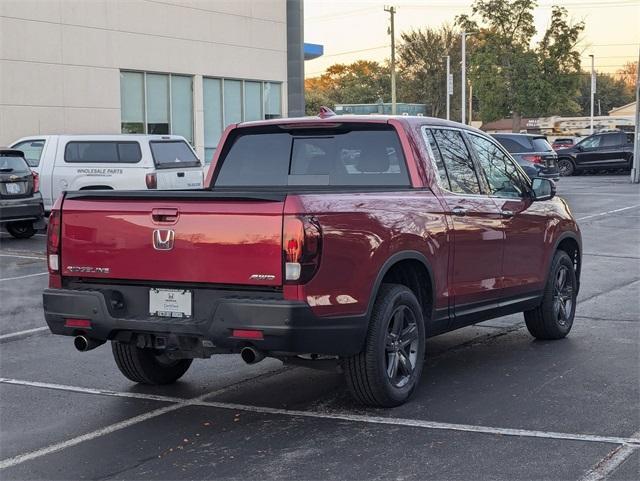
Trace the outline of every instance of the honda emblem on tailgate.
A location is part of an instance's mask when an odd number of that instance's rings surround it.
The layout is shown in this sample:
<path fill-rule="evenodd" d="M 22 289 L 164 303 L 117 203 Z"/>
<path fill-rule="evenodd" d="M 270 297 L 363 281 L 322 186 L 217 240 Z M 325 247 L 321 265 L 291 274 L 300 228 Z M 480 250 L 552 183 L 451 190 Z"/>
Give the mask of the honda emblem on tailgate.
<path fill-rule="evenodd" d="M 154 249 L 159 250 L 170 250 L 173 248 L 175 235 L 174 231 L 170 229 L 156 229 L 153 233 L 153 245 Z"/>

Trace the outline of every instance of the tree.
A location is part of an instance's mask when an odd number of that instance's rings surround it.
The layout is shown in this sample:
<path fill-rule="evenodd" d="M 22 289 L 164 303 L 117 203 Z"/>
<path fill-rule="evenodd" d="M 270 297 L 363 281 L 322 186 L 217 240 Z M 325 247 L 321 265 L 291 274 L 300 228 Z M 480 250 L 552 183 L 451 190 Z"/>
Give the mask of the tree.
<path fill-rule="evenodd" d="M 317 109 L 321 104 L 333 108 L 334 104 L 346 103 L 377 103 L 380 99 L 387 100 L 390 96 L 390 88 L 389 69 L 375 61 L 360 60 L 350 64 L 335 64 L 331 66 L 321 76 L 305 80 L 305 99 L 307 103 L 306 112 L 311 115 L 317 114 Z"/>
<path fill-rule="evenodd" d="M 638 64 L 635 62 L 627 62 L 624 67 L 616 72 L 616 77 L 623 81 L 627 85 L 633 89 L 636 85 L 638 73 Z"/>
<path fill-rule="evenodd" d="M 607 115 L 609 110 L 616 107 L 622 106 L 635 100 L 635 93 L 634 88 L 626 84 L 624 80 L 608 74 L 597 74 L 597 85 L 595 97 L 595 114 L 598 115 L 600 110 L 603 115 Z M 591 86 L 590 73 L 584 72 L 581 77 L 577 99 L 577 103 L 580 108 L 579 114 L 587 116 L 590 115 L 590 98 Z"/>
<path fill-rule="evenodd" d="M 449 25 L 444 25 L 438 29 L 429 28 L 413 30 L 401 34 L 401 39 L 398 47 L 399 97 L 405 102 L 427 104 L 433 117 L 444 117 L 446 112 L 446 65 L 444 57 L 448 54 L 451 58 L 451 72 L 455 78 L 459 78 L 460 64 L 459 31 Z M 459 117 L 459 92 L 459 88 L 454 90 L 454 95 L 451 101 L 453 119 Z"/>
<path fill-rule="evenodd" d="M 479 101 L 481 118 L 485 121 L 511 116 L 513 131 L 519 131 L 521 116 L 536 116 L 547 115 L 561 109 L 565 111 L 577 111 L 579 107 L 573 99 L 577 92 L 580 68 L 579 55 L 574 48 L 584 27 L 583 23 L 571 25 L 567 19 L 567 9 L 553 6 L 550 24 L 537 48 L 532 48 L 532 39 L 536 32 L 533 20 L 533 10 L 536 5 L 535 0 L 474 0 L 471 16 L 463 15 L 457 17 L 456 22 L 464 30 L 478 32 L 470 41 L 475 45 L 470 56 L 470 77 L 474 87 L 474 93 Z"/>

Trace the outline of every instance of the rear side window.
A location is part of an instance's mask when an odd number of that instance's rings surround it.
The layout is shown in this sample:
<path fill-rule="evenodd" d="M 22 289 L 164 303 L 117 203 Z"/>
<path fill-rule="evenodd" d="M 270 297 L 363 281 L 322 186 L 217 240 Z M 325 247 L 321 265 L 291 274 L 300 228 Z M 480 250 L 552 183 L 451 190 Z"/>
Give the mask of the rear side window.
<path fill-rule="evenodd" d="M 196 167 L 201 165 L 199 160 L 185 141 L 179 140 L 173 141 L 150 141 L 150 147 L 155 164 L 158 169 L 192 167 Z"/>
<path fill-rule="evenodd" d="M 544 152 L 553 151 L 553 150 L 547 139 L 543 137 L 538 137 L 540 138 L 534 138 L 532 139 L 533 147 L 535 152 Z"/>
<path fill-rule="evenodd" d="M 534 148 L 529 137 L 523 136 L 514 136 L 510 137 L 502 136 L 496 136 L 494 137 L 509 153 L 533 152 Z"/>
<path fill-rule="evenodd" d="M 222 159 L 222 164 L 215 182 L 215 187 L 265 186 L 410 186 L 409 178 L 403 153 L 395 130 L 389 126 L 368 124 L 328 128 L 283 131 L 279 128 L 241 129 Z"/>
<path fill-rule="evenodd" d="M 434 129 L 433 133 L 448 175 L 451 191 L 455 193 L 466 194 L 480 194 L 480 187 L 478 179 L 472 159 L 460 132 L 453 130 L 444 130 Z"/>
<path fill-rule="evenodd" d="M 70 163 L 136 163 L 140 161 L 142 156 L 139 143 L 134 141 L 74 141 L 66 143 L 64 161 Z"/>
<path fill-rule="evenodd" d="M 606 134 L 602 136 L 601 147 L 609 147 L 618 146 L 622 145 L 623 139 L 621 134 Z"/>
<path fill-rule="evenodd" d="M 24 154 L 26 161 L 30 167 L 38 167 L 41 157 L 43 149 L 45 144 L 45 140 L 30 140 L 21 142 L 12 147 L 13 148 L 22 151 Z"/>
<path fill-rule="evenodd" d="M 28 172 L 30 170 L 26 162 L 22 157 L 13 155 L 8 155 L 0 154 L 0 173 L 24 172 Z"/>

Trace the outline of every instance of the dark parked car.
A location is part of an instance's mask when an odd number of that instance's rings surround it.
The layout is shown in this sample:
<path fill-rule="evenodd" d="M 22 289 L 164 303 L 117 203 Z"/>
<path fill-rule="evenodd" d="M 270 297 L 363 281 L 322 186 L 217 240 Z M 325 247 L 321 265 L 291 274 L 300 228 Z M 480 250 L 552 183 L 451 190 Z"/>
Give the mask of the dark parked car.
<path fill-rule="evenodd" d="M 43 201 L 39 189 L 38 175 L 29 168 L 22 151 L 11 149 L 0 149 L 0 224 L 4 225 L 12 236 L 18 238 L 28 238 L 33 236 L 37 229 L 45 227 Z"/>
<path fill-rule="evenodd" d="M 590 136 L 570 148 L 562 149 L 557 152 L 558 158 L 558 164 L 561 176 L 569 176 L 586 170 L 603 169 L 631 169 L 633 161 L 633 152 L 634 134 L 620 131 L 598 133 Z"/>
<path fill-rule="evenodd" d="M 491 134 L 514 158 L 531 178 L 539 177 L 550 178 L 555 180 L 559 180 L 559 174 L 557 162 L 557 156 L 545 136 L 539 135 L 509 133 L 506 134 Z"/>
<path fill-rule="evenodd" d="M 577 142 L 572 138 L 556 138 L 552 143 L 551 145 L 553 149 L 553 150 L 558 151 L 557 150 L 571 147 Z"/>

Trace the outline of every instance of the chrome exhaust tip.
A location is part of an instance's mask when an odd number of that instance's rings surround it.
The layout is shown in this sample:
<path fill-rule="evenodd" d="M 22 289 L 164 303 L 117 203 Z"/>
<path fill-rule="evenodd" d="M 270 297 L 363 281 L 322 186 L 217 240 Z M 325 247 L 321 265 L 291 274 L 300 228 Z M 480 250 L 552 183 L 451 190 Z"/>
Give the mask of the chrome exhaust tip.
<path fill-rule="evenodd" d="M 246 364 L 255 364 L 263 360 L 265 357 L 264 353 L 252 347 L 243 347 L 240 352 L 241 357 Z"/>
<path fill-rule="evenodd" d="M 77 350 L 81 352 L 85 352 L 96 348 L 105 343 L 105 341 L 96 340 L 80 335 L 74 338 L 74 346 Z"/>

